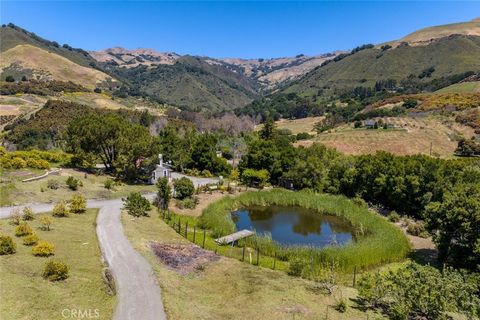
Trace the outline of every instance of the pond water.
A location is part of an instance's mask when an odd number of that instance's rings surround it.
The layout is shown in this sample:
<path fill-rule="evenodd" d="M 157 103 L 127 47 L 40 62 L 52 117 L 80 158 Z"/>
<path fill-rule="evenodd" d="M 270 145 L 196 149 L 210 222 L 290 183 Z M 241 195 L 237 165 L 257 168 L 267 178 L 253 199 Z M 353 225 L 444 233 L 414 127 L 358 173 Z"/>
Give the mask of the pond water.
<path fill-rule="evenodd" d="M 341 218 L 334 216 L 320 214 L 308 209 L 297 207 L 293 207 L 271 206 L 267 207 L 259 206 L 254 206 L 238 210 L 232 213 L 232 218 L 235 223 L 238 230 L 248 229 L 249 230 L 254 230 L 259 234 L 270 234 L 273 240 L 282 245 L 297 246 L 307 246 L 323 247 L 331 245 L 344 245 L 353 240 L 353 229 L 349 222 Z"/>

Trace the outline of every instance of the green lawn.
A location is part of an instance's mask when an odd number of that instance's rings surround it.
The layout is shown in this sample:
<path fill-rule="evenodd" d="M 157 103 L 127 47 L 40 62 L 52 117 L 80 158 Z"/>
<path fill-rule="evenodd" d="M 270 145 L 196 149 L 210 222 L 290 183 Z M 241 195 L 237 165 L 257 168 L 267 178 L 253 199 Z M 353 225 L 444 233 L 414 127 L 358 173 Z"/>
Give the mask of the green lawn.
<path fill-rule="evenodd" d="M 134 218 L 124 213 L 122 217 L 125 233 L 136 249 L 143 254 L 152 265 L 162 290 L 162 294 L 167 315 L 171 319 L 325 319 L 328 312 L 328 319 L 381 319 L 380 314 L 366 313 L 349 306 L 346 313 L 338 313 L 333 307 L 341 297 L 348 300 L 348 306 L 355 304 L 349 299 L 356 297 L 356 289 L 340 286 L 332 297 L 316 292 L 314 283 L 303 279 L 289 276 L 284 272 L 251 265 L 231 258 L 223 257 L 218 261 L 207 264 L 203 270 L 186 275 L 182 275 L 166 267 L 154 256 L 149 247 L 151 241 L 173 244 L 189 244 L 193 235 L 189 233 L 189 241 L 177 233 L 161 219 L 157 213 L 152 213 L 150 217 Z M 201 245 L 203 234 L 199 233 L 196 242 Z M 228 247 L 219 247 L 219 250 L 228 250 Z M 209 237 L 209 247 L 214 248 Z"/>
<path fill-rule="evenodd" d="M 63 169 L 59 175 L 52 175 L 40 180 L 28 182 L 23 182 L 21 180 L 43 174 L 43 170 L 22 169 L 20 170 L 10 170 L 1 172 L 0 187 L 0 204 L 1 206 L 40 202 L 53 202 L 68 199 L 75 193 L 80 193 L 89 199 L 94 198 L 117 198 L 125 196 L 134 191 L 147 192 L 151 192 L 155 191 L 155 185 L 131 185 L 123 184 L 115 186 L 113 190 L 109 190 L 104 187 L 104 182 L 112 177 L 104 175 L 87 174 L 85 178 L 85 173 L 78 170 L 70 169 Z M 79 187 L 77 191 L 70 190 L 65 183 L 69 175 L 78 179 L 82 182 L 83 186 Z M 49 180 L 56 180 L 59 184 L 59 188 L 55 190 L 48 188 L 47 184 Z"/>
<path fill-rule="evenodd" d="M 103 266 L 96 236 L 95 221 L 98 210 L 92 209 L 83 214 L 77 215 L 72 214 L 67 218 L 53 218 L 53 223 L 50 231 L 44 231 L 39 229 L 40 224 L 38 219 L 28 222 L 39 238 L 55 245 L 55 255 L 50 258 L 32 256 L 31 247 L 22 245 L 22 239 L 14 236 L 14 227 L 9 220 L 0 220 L 0 234 L 12 236 L 17 246 L 17 252 L 12 255 L 0 256 L 0 319 L 4 320 L 37 319 L 63 319 L 62 311 L 67 308 L 66 314 L 72 310 L 90 311 L 93 316 L 97 308 L 100 317 L 95 319 L 111 319 L 115 303 L 115 297 L 108 295 L 101 274 Z M 70 277 L 64 281 L 56 282 L 50 282 L 42 278 L 42 274 L 45 263 L 52 258 L 58 259 L 66 263 L 70 269 Z"/>

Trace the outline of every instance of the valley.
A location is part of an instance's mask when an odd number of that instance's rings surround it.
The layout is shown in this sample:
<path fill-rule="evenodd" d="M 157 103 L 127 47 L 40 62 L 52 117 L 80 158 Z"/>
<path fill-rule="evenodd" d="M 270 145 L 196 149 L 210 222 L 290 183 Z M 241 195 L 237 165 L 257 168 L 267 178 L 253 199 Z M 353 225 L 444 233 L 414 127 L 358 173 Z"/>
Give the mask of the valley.
<path fill-rule="evenodd" d="M 0 289 L 0 319 L 55 319 L 68 317 L 123 320 L 206 319 L 386 319 L 398 320 L 479 319 L 480 309 L 480 19 L 422 28 L 385 42 L 357 44 L 364 39 L 375 39 L 349 31 L 351 49 L 334 49 L 329 52 L 253 58 L 190 54 L 187 47 L 179 53 L 154 49 L 163 30 L 156 27 L 169 17 L 156 11 L 158 21 L 140 30 L 138 17 L 114 32 L 92 19 L 86 19 L 97 31 L 89 48 L 75 48 L 38 35 L 15 24 L 3 24 L 0 29 Z M 203 31 L 220 47 L 233 45 L 216 39 L 230 23 L 238 25 L 240 11 L 230 10 L 221 20 L 197 22 L 182 18 L 189 10 L 180 10 L 180 17 L 163 40 L 178 40 L 192 22 L 200 31 L 206 23 L 218 23 L 214 31 Z M 248 46 L 275 49 L 294 46 L 277 30 Z M 143 3 L 115 4 L 115 8 L 90 12 L 107 16 L 116 10 L 145 9 Z M 243 37 L 234 38 L 256 24 L 254 15 L 228 38 L 238 47 Z M 308 38 L 310 44 L 339 41 L 321 34 Z M 100 32 L 109 32 L 116 43 L 107 42 L 99 49 Z M 304 35 L 292 21 L 277 20 L 289 24 L 297 39 Z M 190 44 L 199 53 L 194 30 L 189 28 Z M 360 26 L 343 19 L 341 23 L 361 30 Z M 344 30 L 338 21 L 328 28 Z M 149 3 L 152 11 L 165 3 Z M 263 12 L 262 19 L 276 12 Z M 226 21 L 231 13 L 237 20 Z"/>

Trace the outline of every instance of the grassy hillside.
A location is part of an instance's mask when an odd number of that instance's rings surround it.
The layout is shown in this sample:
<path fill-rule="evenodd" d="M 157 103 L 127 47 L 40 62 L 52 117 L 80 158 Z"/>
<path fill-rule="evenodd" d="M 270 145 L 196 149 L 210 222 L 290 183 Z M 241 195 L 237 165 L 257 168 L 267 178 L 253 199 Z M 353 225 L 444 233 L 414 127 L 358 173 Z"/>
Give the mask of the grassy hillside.
<path fill-rule="evenodd" d="M 93 89 L 98 84 L 111 78 L 111 77 L 97 70 L 77 64 L 62 56 L 28 44 L 23 44 L 14 47 L 2 52 L 2 58 L 0 62 L 0 68 L 5 74 L 26 72 L 29 77 L 37 79 L 68 81 Z"/>
<path fill-rule="evenodd" d="M 111 64 L 102 66 L 107 70 L 130 85 L 135 90 L 174 105 L 193 110 L 199 110 L 206 109 L 212 111 L 218 111 L 228 109 L 234 109 L 246 105 L 256 97 L 256 90 L 254 84 L 246 77 L 229 70 L 219 65 L 208 64 L 201 58 L 187 56 L 180 58 L 174 65 L 161 65 L 151 68 L 144 66 L 132 68 L 120 68 Z"/>
<path fill-rule="evenodd" d="M 88 67 L 95 63 L 95 61 L 85 50 L 73 48 L 65 44 L 62 46 L 55 42 L 44 39 L 30 32 L 12 24 L 0 27 L 0 53 L 19 45 L 25 45 L 25 44 L 37 47 L 42 49 L 59 55 L 73 62 L 83 66 Z"/>
<path fill-rule="evenodd" d="M 480 81 L 474 81 L 472 82 L 465 82 L 454 84 L 436 91 L 438 93 L 480 93 Z"/>
<path fill-rule="evenodd" d="M 418 81 L 425 81 L 461 73 L 480 70 L 480 37 L 472 36 L 452 36 L 447 38 L 443 38 L 424 46 L 410 46 L 406 45 L 386 50 L 375 48 L 361 50 L 338 61 L 333 61 L 314 70 L 285 90 L 287 92 L 294 92 L 306 96 L 313 96 L 328 88 L 339 89 L 350 89 L 358 86 L 373 87 L 378 80 L 394 79 L 398 83 L 411 75 Z M 429 75 L 422 77 L 423 71 L 432 67 L 435 69 Z"/>
<path fill-rule="evenodd" d="M 462 136 L 469 137 L 473 135 L 473 129 L 468 127 L 451 122 L 443 122 L 438 119 L 430 118 L 387 117 L 382 120 L 388 123 L 394 124 L 400 128 L 393 129 L 354 129 L 352 124 L 346 124 L 329 131 L 319 134 L 311 140 L 297 142 L 297 145 L 307 146 L 314 142 L 319 142 L 347 154 L 359 155 L 368 153 L 372 154 L 380 150 L 387 151 L 399 155 L 426 154 L 430 154 L 430 145 L 432 145 L 432 155 L 436 155 L 442 157 L 451 157 L 457 145 L 456 139 Z"/>
<path fill-rule="evenodd" d="M 436 39 L 449 36 L 453 34 L 471 35 L 480 36 L 480 17 L 471 21 L 450 24 L 430 27 L 418 30 L 404 37 L 397 41 L 397 43 L 403 42 L 414 43 L 418 43 L 430 41 L 433 39 Z"/>

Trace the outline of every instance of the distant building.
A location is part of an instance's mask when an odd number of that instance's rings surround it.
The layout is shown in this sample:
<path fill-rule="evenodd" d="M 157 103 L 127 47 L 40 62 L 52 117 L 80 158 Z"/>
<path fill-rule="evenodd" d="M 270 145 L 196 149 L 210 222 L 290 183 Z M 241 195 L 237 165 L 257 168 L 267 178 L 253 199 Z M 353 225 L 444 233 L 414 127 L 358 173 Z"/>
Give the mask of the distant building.
<path fill-rule="evenodd" d="M 154 184 L 156 183 L 158 179 L 165 177 L 169 179 L 168 180 L 170 183 L 172 179 L 172 171 L 173 171 L 170 165 L 163 162 L 163 155 L 159 153 L 159 164 L 157 164 L 155 169 L 152 173 L 150 181 L 153 185 Z"/>

